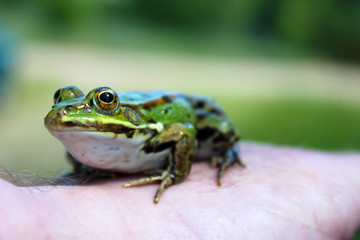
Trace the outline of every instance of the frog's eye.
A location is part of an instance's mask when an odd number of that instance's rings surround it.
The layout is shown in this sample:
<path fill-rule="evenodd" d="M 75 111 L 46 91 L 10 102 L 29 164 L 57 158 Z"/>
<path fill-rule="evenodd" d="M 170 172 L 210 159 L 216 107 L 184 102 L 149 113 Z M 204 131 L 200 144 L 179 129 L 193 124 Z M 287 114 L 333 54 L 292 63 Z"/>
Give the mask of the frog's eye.
<path fill-rule="evenodd" d="M 98 107 L 104 110 L 111 110 L 115 108 L 117 105 L 118 103 L 117 94 L 110 89 L 104 88 L 103 89 L 99 89 L 95 94 L 94 96 L 96 104 Z"/>

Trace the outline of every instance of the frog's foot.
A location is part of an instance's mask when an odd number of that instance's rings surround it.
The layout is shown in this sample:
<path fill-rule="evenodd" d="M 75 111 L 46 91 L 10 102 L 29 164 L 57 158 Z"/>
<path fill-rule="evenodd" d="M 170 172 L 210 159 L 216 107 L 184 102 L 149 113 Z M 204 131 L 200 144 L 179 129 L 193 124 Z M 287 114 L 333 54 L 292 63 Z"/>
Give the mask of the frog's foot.
<path fill-rule="evenodd" d="M 167 125 L 163 131 L 160 134 L 149 140 L 143 149 L 147 154 L 162 150 L 164 146 L 168 146 L 171 150 L 167 160 L 168 164 L 165 171 L 163 170 L 157 174 L 155 169 L 155 175 L 151 177 L 147 177 L 125 183 L 123 187 L 127 188 L 132 186 L 148 184 L 160 181 L 159 187 L 154 198 L 154 204 L 158 203 L 160 197 L 166 188 L 172 185 L 183 181 L 190 171 L 194 148 L 195 130 L 193 125 L 189 124 L 176 123 Z"/>
<path fill-rule="evenodd" d="M 211 166 L 214 167 L 218 166 L 219 168 L 218 172 L 217 181 L 218 185 L 221 186 L 223 174 L 228 167 L 234 163 L 237 163 L 244 168 L 246 167 L 239 156 L 239 152 L 237 147 L 234 147 L 229 149 L 224 153 L 220 155 L 212 157 L 211 162 Z"/>
<path fill-rule="evenodd" d="M 134 180 L 127 182 L 122 186 L 125 188 L 131 187 L 133 186 L 149 184 L 159 181 L 161 181 L 161 182 L 157 191 L 154 198 L 154 204 L 157 204 L 159 201 L 161 195 L 167 187 L 174 184 L 173 176 L 166 170 L 160 175 L 156 176 L 146 177 Z"/>

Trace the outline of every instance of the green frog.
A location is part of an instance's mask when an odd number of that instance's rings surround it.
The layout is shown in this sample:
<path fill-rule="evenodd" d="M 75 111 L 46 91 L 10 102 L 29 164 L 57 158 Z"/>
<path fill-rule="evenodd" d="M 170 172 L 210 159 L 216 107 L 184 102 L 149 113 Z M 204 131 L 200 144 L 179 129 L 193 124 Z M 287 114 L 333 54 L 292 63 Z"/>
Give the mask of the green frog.
<path fill-rule="evenodd" d="M 159 91 L 141 92 L 137 91 L 118 93 L 107 87 L 99 87 L 92 90 L 86 95 L 76 86 L 71 85 L 58 89 L 54 95 L 54 104 L 45 119 L 45 125 L 52 135 L 59 139 L 67 149 L 73 168 L 72 176 L 96 177 L 101 173 L 131 173 L 142 172 L 151 173 L 149 176 L 127 182 L 122 187 L 129 187 L 159 182 L 159 186 L 154 198 L 154 203 L 157 204 L 161 195 L 167 187 L 181 182 L 188 176 L 194 159 L 210 159 L 213 167 L 218 166 L 217 184 L 221 185 L 222 178 L 225 171 L 233 162 L 245 167 L 239 156 L 238 144 L 239 136 L 236 130 L 218 104 L 210 98 L 196 95 L 187 95 L 175 92 Z"/>

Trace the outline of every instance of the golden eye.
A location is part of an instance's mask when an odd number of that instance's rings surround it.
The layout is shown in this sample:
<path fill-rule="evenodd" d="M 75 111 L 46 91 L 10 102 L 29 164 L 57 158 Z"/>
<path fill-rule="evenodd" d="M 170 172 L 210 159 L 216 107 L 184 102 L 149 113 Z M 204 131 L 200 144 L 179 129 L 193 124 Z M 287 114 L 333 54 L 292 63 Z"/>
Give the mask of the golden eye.
<path fill-rule="evenodd" d="M 96 103 L 99 108 L 106 110 L 110 110 L 114 109 L 117 105 L 117 96 L 112 90 L 108 89 L 104 90 L 105 89 L 102 89 L 97 92 L 96 91 L 94 98 L 95 96 Z"/>

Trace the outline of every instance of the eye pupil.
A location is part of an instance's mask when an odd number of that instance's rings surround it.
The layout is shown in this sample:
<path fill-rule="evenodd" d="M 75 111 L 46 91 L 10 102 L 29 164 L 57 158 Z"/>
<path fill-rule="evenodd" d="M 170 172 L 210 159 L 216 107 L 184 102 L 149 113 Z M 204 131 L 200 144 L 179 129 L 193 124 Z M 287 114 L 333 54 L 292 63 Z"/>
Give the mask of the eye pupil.
<path fill-rule="evenodd" d="M 112 94 L 109 92 L 104 92 L 100 94 L 99 98 L 102 102 L 109 103 L 110 103 L 114 101 L 114 97 L 113 94 Z"/>

